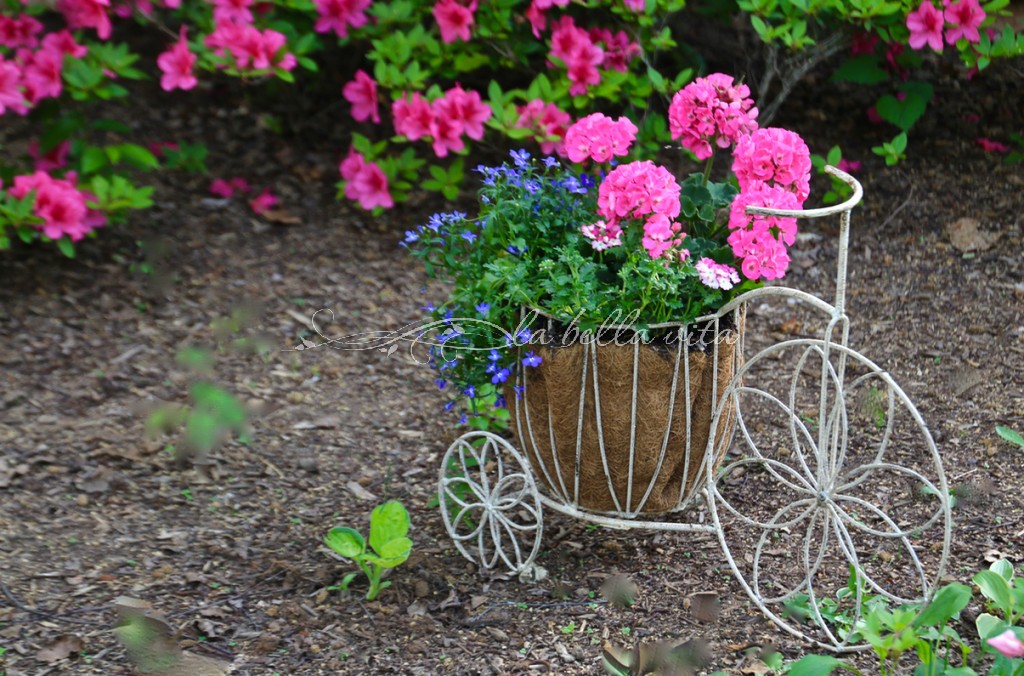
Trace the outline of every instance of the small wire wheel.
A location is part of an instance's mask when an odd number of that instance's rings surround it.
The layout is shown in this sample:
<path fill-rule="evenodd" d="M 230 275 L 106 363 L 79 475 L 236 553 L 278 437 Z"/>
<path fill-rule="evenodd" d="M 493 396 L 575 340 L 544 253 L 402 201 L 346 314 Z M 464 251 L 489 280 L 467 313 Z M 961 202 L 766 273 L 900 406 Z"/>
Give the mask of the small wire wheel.
<path fill-rule="evenodd" d="M 442 460 L 439 483 L 439 501 L 444 524 L 456 547 L 465 558 L 487 569 L 493 568 L 501 561 L 512 573 L 522 573 L 530 567 L 540 547 L 542 535 L 542 508 L 535 483 L 526 461 L 507 440 L 492 433 L 475 430 L 461 436 L 449 447 Z"/>
<path fill-rule="evenodd" d="M 855 626 L 866 610 L 885 604 L 892 607 L 929 601 L 944 573 L 950 545 L 951 523 L 949 491 L 936 446 L 918 411 L 890 375 L 856 351 L 823 339 L 798 339 L 775 344 L 750 358 L 727 388 L 725 399 L 732 399 L 739 410 L 734 445 L 741 455 L 727 459 L 709 484 L 709 508 L 726 559 L 741 586 L 760 609 L 783 630 L 833 651 L 852 651 L 866 647 Z"/>

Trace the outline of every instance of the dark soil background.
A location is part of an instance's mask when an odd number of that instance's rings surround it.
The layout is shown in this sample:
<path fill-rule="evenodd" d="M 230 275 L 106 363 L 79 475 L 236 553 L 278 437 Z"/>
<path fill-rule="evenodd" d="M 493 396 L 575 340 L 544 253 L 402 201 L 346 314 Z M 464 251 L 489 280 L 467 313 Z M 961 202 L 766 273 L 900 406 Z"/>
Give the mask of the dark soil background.
<path fill-rule="evenodd" d="M 768 644 L 793 659 L 808 649 L 766 621 L 729 574 L 712 536 L 607 530 L 548 513 L 541 558 L 551 578 L 533 584 L 482 573 L 455 552 L 432 505 L 440 459 L 455 433 L 427 369 L 405 355 L 323 349 L 295 352 L 315 309 L 333 309 L 330 334 L 395 329 L 424 317 L 422 306 L 441 296 L 398 245 L 402 233 L 445 205 L 426 195 L 377 219 L 333 198 L 348 115 L 338 99 L 317 114 L 318 132 L 285 138 L 235 89 L 166 97 L 154 88 L 121 112 L 148 141 L 182 140 L 207 144 L 212 176 L 159 175 L 156 207 L 82 245 L 74 261 L 43 245 L 0 254 L 0 643 L 0 670 L 12 674 L 130 674 L 133 666 L 113 634 L 116 597 L 145 599 L 177 635 L 188 661 L 175 673 L 314 674 L 599 674 L 602 644 L 667 639 L 700 643 L 707 671 L 766 674 L 758 649 Z M 854 213 L 850 257 L 851 345 L 890 372 L 917 405 L 937 440 L 957 500 L 948 580 L 966 581 L 995 556 L 1024 562 L 1024 503 L 1020 470 L 1024 453 L 995 436 L 996 424 L 1024 430 L 1024 263 L 1021 258 L 1024 170 L 980 149 L 977 136 L 1005 142 L 1024 125 L 1024 77 L 1004 64 L 970 80 L 939 76 L 937 100 L 913 132 L 907 161 L 889 169 L 868 149 L 893 135 L 865 117 L 874 93 L 806 78 L 775 122 L 800 132 L 818 154 L 839 143 L 848 159 L 863 161 L 864 202 Z M 252 444 L 227 443 L 198 466 L 178 467 L 166 446 L 174 437 L 149 440 L 144 431 L 147 410 L 161 402 L 186 403 L 190 375 L 174 359 L 183 345 L 217 345 L 212 323 L 243 306 L 256 312 L 252 329 L 272 346 L 264 357 L 218 350 L 215 377 L 256 410 Z M 414 552 L 376 602 L 364 602 L 362 580 L 348 592 L 331 590 L 351 566 L 328 555 L 320 540 L 332 524 L 367 528 L 371 508 L 388 497 L 401 499 L 412 513 Z M 803 223 L 787 285 L 831 299 L 836 255 L 836 222 Z M 283 201 L 274 221 L 255 217 L 242 200 L 213 201 L 206 190 L 211 178 L 234 176 L 272 187 Z M 747 330 L 762 343 L 804 331 L 796 311 L 783 307 L 752 308 Z M 605 579 L 620 573 L 638 585 L 636 605 L 612 608 L 599 594 Z M 961 218 L 975 218 L 989 238 L 967 253 L 953 244 L 947 229 Z M 695 599 L 717 598 L 720 613 L 697 613 Z M 826 190 L 819 179 L 810 202 Z M 972 622 L 957 628 L 971 637 Z"/>

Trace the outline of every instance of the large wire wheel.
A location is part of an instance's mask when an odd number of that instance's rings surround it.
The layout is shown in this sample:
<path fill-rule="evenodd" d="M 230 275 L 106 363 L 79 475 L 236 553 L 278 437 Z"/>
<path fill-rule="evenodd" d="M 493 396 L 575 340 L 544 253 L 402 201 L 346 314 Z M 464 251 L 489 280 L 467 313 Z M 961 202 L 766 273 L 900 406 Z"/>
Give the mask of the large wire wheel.
<path fill-rule="evenodd" d="M 763 612 L 784 630 L 832 650 L 855 650 L 864 644 L 853 628 L 866 609 L 885 603 L 891 606 L 928 601 L 944 571 L 949 548 L 951 523 L 949 493 L 939 454 L 925 423 L 905 393 L 886 372 L 854 350 L 819 339 L 797 339 L 770 346 L 749 359 L 726 390 L 725 401 L 734 401 L 738 413 L 733 448 L 740 456 L 728 459 L 709 483 L 709 505 L 724 554 L 739 583 Z"/>
<path fill-rule="evenodd" d="M 494 568 L 500 561 L 510 572 L 521 573 L 530 566 L 540 547 L 542 534 L 542 509 L 535 483 L 525 460 L 508 441 L 490 432 L 476 431 L 462 435 L 449 447 L 442 460 L 439 483 L 439 499 L 444 524 L 456 547 L 465 558 L 487 569 Z"/>

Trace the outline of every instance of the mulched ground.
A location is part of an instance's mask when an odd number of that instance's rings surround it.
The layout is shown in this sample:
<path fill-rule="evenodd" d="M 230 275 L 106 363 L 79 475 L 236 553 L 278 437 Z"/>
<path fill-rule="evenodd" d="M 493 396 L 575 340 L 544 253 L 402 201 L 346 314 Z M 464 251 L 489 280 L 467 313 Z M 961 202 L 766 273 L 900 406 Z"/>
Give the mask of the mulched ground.
<path fill-rule="evenodd" d="M 318 142 L 277 137 L 231 93 L 169 109 L 156 91 L 129 113 L 152 142 L 171 136 L 209 144 L 211 172 L 274 187 L 289 215 L 276 223 L 254 217 L 242 201 L 209 200 L 206 177 L 160 176 L 158 206 L 83 246 L 73 262 L 42 246 L 0 256 L 0 645 L 7 674 L 133 674 L 127 655 L 113 634 L 116 597 L 144 599 L 175 633 L 190 662 L 177 673 L 305 674 L 413 674 L 598 673 L 602 644 L 693 640 L 709 671 L 765 673 L 757 655 L 768 644 L 792 659 L 807 649 L 768 623 L 729 574 L 712 536 L 609 530 L 548 514 L 540 560 L 551 578 L 533 583 L 482 574 L 455 552 L 432 505 L 440 459 L 454 433 L 428 369 L 403 354 L 323 349 L 296 351 L 315 309 L 333 309 L 332 335 L 371 330 L 391 331 L 423 316 L 422 306 L 440 296 L 396 242 L 441 203 L 426 198 L 376 219 L 333 200 L 342 109 Z M 909 160 L 889 169 L 868 151 L 889 133 L 864 119 L 869 93 L 807 86 L 788 103 L 779 122 L 802 133 L 816 153 L 839 142 L 850 159 L 863 159 L 864 204 L 854 214 L 850 269 L 851 345 L 890 372 L 916 404 L 936 438 L 957 503 L 947 579 L 966 581 L 993 556 L 1024 562 L 1024 506 L 1019 469 L 1024 454 L 995 436 L 996 424 L 1024 429 L 1024 264 L 1021 259 L 1024 182 L 1020 165 L 1006 165 L 974 143 L 978 135 L 1004 141 L 1020 128 L 1024 97 L 1020 73 L 1004 66 L 973 80 L 942 82 L 936 105 L 913 133 Z M 174 358 L 183 345 L 218 345 L 212 324 L 243 306 L 257 317 L 246 334 L 264 338 L 272 348 L 263 357 L 222 347 L 216 354 L 216 378 L 256 410 L 252 444 L 226 443 L 199 466 L 179 468 L 167 446 L 175 438 L 147 439 L 146 413 L 161 402 L 186 403 L 190 375 Z M 412 513 L 414 552 L 376 602 L 364 602 L 362 581 L 347 593 L 330 589 L 350 569 L 320 546 L 327 527 L 344 524 L 366 529 L 371 507 L 387 498 L 400 498 Z M 835 261 L 835 223 L 806 223 L 786 284 L 830 299 Z M 751 339 L 765 344 L 811 330 L 796 307 L 751 307 Z M 985 250 L 965 253 L 951 243 L 946 227 L 966 216 L 999 237 Z M 637 604 L 623 609 L 606 603 L 599 590 L 612 575 L 625 575 L 637 585 Z M 882 491 L 881 509 L 897 509 L 898 496 Z M 138 271 L 148 254 L 156 272 Z"/>

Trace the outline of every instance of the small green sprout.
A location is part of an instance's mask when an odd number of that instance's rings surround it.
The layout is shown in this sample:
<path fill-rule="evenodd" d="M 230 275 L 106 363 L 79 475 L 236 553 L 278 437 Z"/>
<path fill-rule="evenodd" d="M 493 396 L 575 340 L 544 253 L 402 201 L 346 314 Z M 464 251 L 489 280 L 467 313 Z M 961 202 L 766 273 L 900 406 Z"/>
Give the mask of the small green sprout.
<path fill-rule="evenodd" d="M 400 502 L 390 501 L 375 508 L 371 514 L 369 544 L 373 552 L 367 551 L 367 543 L 359 531 L 348 527 L 336 527 L 331 529 L 324 540 L 325 544 L 339 555 L 353 560 L 367 577 L 371 584 L 365 599 L 370 601 L 375 600 L 382 589 L 390 586 L 391 582 L 380 582 L 383 570 L 396 567 L 408 559 L 413 543 L 406 535 L 410 526 L 409 514 Z M 353 572 L 346 575 L 339 586 L 346 590 L 358 573 Z"/>

